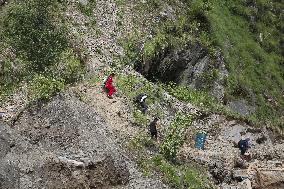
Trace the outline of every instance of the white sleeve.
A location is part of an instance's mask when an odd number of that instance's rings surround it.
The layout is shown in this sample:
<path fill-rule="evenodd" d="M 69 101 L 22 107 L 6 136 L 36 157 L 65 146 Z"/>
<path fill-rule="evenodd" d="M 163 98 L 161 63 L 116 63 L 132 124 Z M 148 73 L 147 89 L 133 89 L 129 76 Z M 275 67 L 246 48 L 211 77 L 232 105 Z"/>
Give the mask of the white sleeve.
<path fill-rule="evenodd" d="M 143 102 L 145 98 L 146 100 L 147 96 L 145 95 L 143 96 L 142 97 L 140 101 L 141 102 Z"/>

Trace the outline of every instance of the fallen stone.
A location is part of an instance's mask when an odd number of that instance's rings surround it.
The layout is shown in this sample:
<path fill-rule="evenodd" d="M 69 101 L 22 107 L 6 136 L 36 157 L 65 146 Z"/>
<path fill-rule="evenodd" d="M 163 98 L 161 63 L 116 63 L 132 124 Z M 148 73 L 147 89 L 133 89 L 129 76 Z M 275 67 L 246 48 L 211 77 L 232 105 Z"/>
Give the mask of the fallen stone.
<path fill-rule="evenodd" d="M 80 167 L 84 167 L 84 163 L 82 162 L 81 162 L 74 160 L 68 159 L 65 157 L 61 157 L 59 156 L 58 158 L 60 162 L 64 163 L 70 166 Z"/>
<path fill-rule="evenodd" d="M 250 180 L 248 179 L 243 180 L 240 184 L 240 188 L 238 189 L 252 189 L 252 185 Z"/>

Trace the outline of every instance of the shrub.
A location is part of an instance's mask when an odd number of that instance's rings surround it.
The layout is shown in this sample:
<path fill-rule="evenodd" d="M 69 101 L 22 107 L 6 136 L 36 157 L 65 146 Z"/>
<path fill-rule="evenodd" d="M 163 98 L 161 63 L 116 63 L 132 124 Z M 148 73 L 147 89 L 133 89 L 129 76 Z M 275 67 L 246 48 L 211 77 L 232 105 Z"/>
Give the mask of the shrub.
<path fill-rule="evenodd" d="M 202 171 L 201 167 L 195 167 L 191 165 L 177 165 L 167 161 L 161 155 L 157 155 L 150 160 L 153 162 L 148 162 L 148 164 L 152 163 L 155 169 L 162 173 L 165 178 L 166 181 L 176 188 L 198 189 L 212 188 L 208 179 L 202 172 Z"/>
<path fill-rule="evenodd" d="M 48 65 L 49 66 L 58 60 L 59 55 L 67 48 L 67 41 L 64 34 L 66 28 L 53 25 L 57 22 L 55 21 L 52 14 L 55 10 L 56 0 L 47 0 L 43 1 L 37 0 L 29 0 L 25 1 L 17 1 L 12 5 L 3 18 L 4 34 L 6 37 L 7 43 L 11 45 L 16 55 L 32 63 L 29 65 L 31 69 L 38 71 L 44 71 Z"/>
<path fill-rule="evenodd" d="M 64 88 L 64 81 L 62 80 L 58 80 L 47 77 L 43 75 L 36 75 L 33 80 L 29 83 L 29 91 L 30 95 L 29 97 L 33 100 L 47 100 L 53 95 L 57 92 L 63 90 Z"/>
<path fill-rule="evenodd" d="M 52 95 L 64 88 L 64 85 L 75 82 L 79 79 L 84 72 L 83 66 L 74 52 L 70 48 L 66 36 L 66 29 L 60 13 L 64 6 L 55 0 L 49 0 L 43 1 L 37 0 L 17 1 L 11 2 L 3 12 L 3 19 L 0 20 L 0 32 L 1 36 L 0 47 L 1 51 L 0 58 L 2 59 L 0 71 L 0 86 L 1 92 L 0 96 L 1 100 L 8 96 L 19 86 L 23 83 L 27 82 L 31 99 L 48 99 Z"/>
<path fill-rule="evenodd" d="M 183 143 L 185 138 L 185 132 L 187 128 L 191 125 L 192 121 L 192 116 L 178 113 L 175 118 L 172 122 L 168 129 L 164 140 L 160 148 L 161 152 L 164 156 L 166 158 L 170 160 L 174 160 L 176 156 L 177 152 L 179 148 Z"/>

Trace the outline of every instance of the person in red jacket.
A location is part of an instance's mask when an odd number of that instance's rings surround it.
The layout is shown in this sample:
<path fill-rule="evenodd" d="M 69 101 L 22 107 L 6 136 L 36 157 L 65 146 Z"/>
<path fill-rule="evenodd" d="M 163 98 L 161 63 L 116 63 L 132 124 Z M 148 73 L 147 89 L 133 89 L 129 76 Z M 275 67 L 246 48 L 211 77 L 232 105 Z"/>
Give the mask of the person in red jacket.
<path fill-rule="evenodd" d="M 108 98 L 112 98 L 113 93 L 116 92 L 116 91 L 113 85 L 112 84 L 114 75 L 116 74 L 113 73 L 109 75 L 105 83 L 105 87 L 107 91 L 107 96 Z"/>

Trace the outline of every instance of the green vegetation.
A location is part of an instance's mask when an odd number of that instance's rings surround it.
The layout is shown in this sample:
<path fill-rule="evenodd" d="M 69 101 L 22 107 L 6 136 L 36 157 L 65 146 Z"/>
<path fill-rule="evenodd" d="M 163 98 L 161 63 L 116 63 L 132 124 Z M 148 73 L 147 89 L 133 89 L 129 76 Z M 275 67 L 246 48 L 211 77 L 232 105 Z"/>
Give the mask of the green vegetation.
<path fill-rule="evenodd" d="M 161 55 L 167 52 L 176 50 L 184 48 L 188 43 L 197 42 L 195 37 L 193 38 L 195 31 L 198 31 L 200 26 L 194 22 L 190 22 L 190 17 L 184 16 L 180 16 L 176 22 L 170 21 L 162 22 L 160 26 L 155 30 L 155 34 L 152 38 L 145 41 L 143 48 L 142 49 L 139 45 L 144 36 L 142 34 L 136 33 L 133 35 L 136 37 L 131 37 L 128 42 L 124 44 L 124 48 L 126 52 L 127 59 L 123 60 L 127 63 L 132 65 L 149 62 L 154 60 Z"/>
<path fill-rule="evenodd" d="M 186 164 L 182 165 L 174 164 L 166 160 L 163 156 L 159 155 L 155 156 L 147 159 L 148 158 L 143 158 L 138 161 L 138 164 L 141 169 L 146 176 L 150 176 L 152 171 L 154 171 L 163 176 L 163 180 L 171 186 L 175 188 L 184 189 L 212 189 L 213 187 L 209 180 L 204 174 L 205 170 L 204 170 L 199 166 L 194 166 Z"/>
<path fill-rule="evenodd" d="M 84 71 L 82 65 L 69 46 L 66 36 L 67 28 L 66 28 L 61 15 L 64 5 L 59 3 L 55 0 L 48 0 L 44 1 L 36 0 L 29 0 L 25 1 L 16 1 L 9 3 L 1 13 L 0 30 L 1 41 L 0 42 L 1 55 L 0 84 L 0 98 L 2 102 L 18 87 L 24 83 L 28 83 L 29 96 L 32 100 L 43 99 L 47 99 L 56 92 L 63 90 L 65 85 L 72 83 L 78 80 Z"/>
<path fill-rule="evenodd" d="M 96 0 L 88 0 L 88 3 L 85 5 L 80 2 L 77 2 L 77 5 L 79 9 L 84 15 L 89 16 L 89 17 L 93 15 L 93 9 L 95 8 L 96 4 Z"/>
<path fill-rule="evenodd" d="M 204 170 L 198 166 L 195 167 L 191 165 L 179 165 L 171 163 L 166 160 L 162 157 L 162 156 L 158 155 L 151 159 L 152 166 L 164 176 L 165 180 L 171 184 L 173 186 L 177 188 L 195 189 L 199 189 L 212 188 L 212 187 L 208 179 L 203 173 Z"/>
<path fill-rule="evenodd" d="M 146 148 L 151 148 L 156 147 L 156 145 L 154 141 L 153 141 L 149 135 L 145 135 L 147 134 L 143 131 L 143 134 L 140 134 L 131 140 L 130 139 L 129 147 L 133 150 L 138 152 L 139 151 L 144 152 L 142 151 Z"/>
<path fill-rule="evenodd" d="M 148 123 L 147 117 L 140 111 L 136 110 L 133 112 L 133 116 L 135 120 L 135 123 L 143 127 L 145 127 Z"/>
<path fill-rule="evenodd" d="M 182 101 L 189 102 L 200 108 L 204 111 L 208 112 L 219 113 L 223 114 L 228 117 L 227 118 L 239 120 L 255 126 L 261 126 L 259 121 L 256 115 L 254 114 L 245 117 L 237 113 L 232 111 L 227 107 L 223 104 L 217 101 L 214 97 L 210 95 L 205 91 L 195 90 L 189 87 L 181 86 L 179 86 L 173 83 L 169 83 L 171 84 L 161 84 L 165 90 L 166 90 L 173 96 Z"/>
<path fill-rule="evenodd" d="M 283 88 L 284 88 L 283 65 L 283 60 L 281 40 L 283 40 L 283 27 L 280 13 L 284 5 L 277 1 L 224 1 L 216 0 L 211 3 L 214 4 L 207 17 L 210 23 L 211 38 L 214 40 L 214 45 L 221 46 L 230 74 L 226 86 L 227 94 L 227 98 L 245 98 L 250 102 L 255 104 L 258 108 L 255 115 L 260 122 L 267 123 L 271 125 L 277 125 L 283 127 L 284 123 L 280 121 L 280 117 L 283 113 L 284 109 Z M 255 95 L 255 98 L 249 94 L 251 89 Z M 270 103 L 266 97 L 274 99 Z"/>
<path fill-rule="evenodd" d="M 277 126 L 283 129 L 284 127 L 283 115 L 284 109 L 284 103 L 283 92 L 284 84 L 283 43 L 284 36 L 283 31 L 283 15 L 281 11 L 284 5 L 277 1 L 243 1 L 239 0 L 235 1 L 231 0 L 227 1 L 217 0 L 212 1 L 202 0 L 193 1 L 189 0 L 183 0 L 184 5 L 182 9 L 177 9 L 178 14 L 174 22 L 168 19 L 162 20 L 157 25 L 153 25 L 153 33 L 151 37 L 147 36 L 134 30 L 133 37 L 129 38 L 127 42 L 123 44 L 127 57 L 123 60 L 125 64 L 129 64 L 139 69 L 139 65 L 157 61 L 166 54 L 170 52 L 186 48 L 187 44 L 200 43 L 205 47 L 212 58 L 212 71 L 203 74 L 203 83 L 205 83 L 210 87 L 212 83 L 218 76 L 218 70 L 214 70 L 214 62 L 216 49 L 221 49 L 230 76 L 225 81 L 225 97 L 226 101 L 241 99 L 247 100 L 251 105 L 256 107 L 256 112 L 245 119 L 251 120 L 259 125 L 266 124 L 272 126 Z M 189 90 L 190 94 L 182 94 L 181 91 L 176 92 L 170 89 L 170 92 L 177 94 L 181 98 L 195 102 L 202 102 L 204 106 L 211 108 L 215 103 L 211 97 L 207 100 L 208 95 L 206 93 Z M 160 9 L 150 10 L 145 5 L 143 10 L 152 13 Z M 185 91 L 182 87 L 174 89 Z M 173 4 L 172 0 L 166 3 Z M 157 6 L 161 6 L 158 1 Z"/>
<path fill-rule="evenodd" d="M 183 188 L 198 189 L 213 188 L 208 178 L 204 174 L 205 170 L 201 167 L 196 165 L 190 165 L 186 164 L 180 165 L 177 161 L 173 161 L 179 148 L 183 143 L 185 136 L 185 132 L 188 127 L 190 127 L 192 120 L 192 116 L 178 113 L 172 122 L 166 133 L 165 139 L 164 139 L 162 144 L 159 147 L 157 142 L 153 141 L 150 136 L 145 134 L 141 134 L 136 137 L 130 141 L 129 146 L 132 151 L 136 153 L 137 158 L 137 162 L 140 168 L 145 176 L 150 176 L 154 174 L 162 175 L 165 182 L 176 188 Z M 147 152 L 149 150 L 154 152 L 155 156 L 150 156 Z M 157 152 L 160 147 L 160 153 Z"/>
<path fill-rule="evenodd" d="M 60 80 L 58 80 L 46 77 L 43 75 L 35 75 L 33 79 L 30 83 L 29 88 L 30 93 L 31 91 L 30 97 L 33 99 L 46 99 L 50 98 L 50 95 L 55 93 L 64 89 L 64 81 Z"/>
<path fill-rule="evenodd" d="M 190 102 L 195 105 L 209 111 L 212 110 L 216 109 L 218 107 L 223 106 L 222 104 L 217 101 L 214 97 L 210 95 L 206 92 L 192 89 L 192 88 L 184 86 L 179 86 L 174 83 L 170 83 L 168 84 L 161 84 L 165 90 L 166 90 L 173 96 L 182 101 Z"/>
<path fill-rule="evenodd" d="M 151 83 L 146 80 L 141 79 L 131 75 L 126 76 L 122 75 L 117 75 L 117 81 L 116 83 L 118 88 L 130 99 L 134 100 L 134 98 L 138 95 L 142 93 L 144 94 L 148 94 L 149 95 L 147 99 L 147 104 L 151 105 L 152 104 L 156 102 L 158 102 L 162 99 L 161 95 L 162 95 L 161 89 L 158 87 L 153 86 Z"/>
<path fill-rule="evenodd" d="M 183 144 L 185 137 L 185 132 L 187 129 L 191 124 L 192 120 L 192 116 L 189 115 L 177 114 L 168 129 L 166 135 L 160 148 L 162 153 L 166 159 L 170 160 L 174 160 L 178 151 L 179 147 Z"/>

